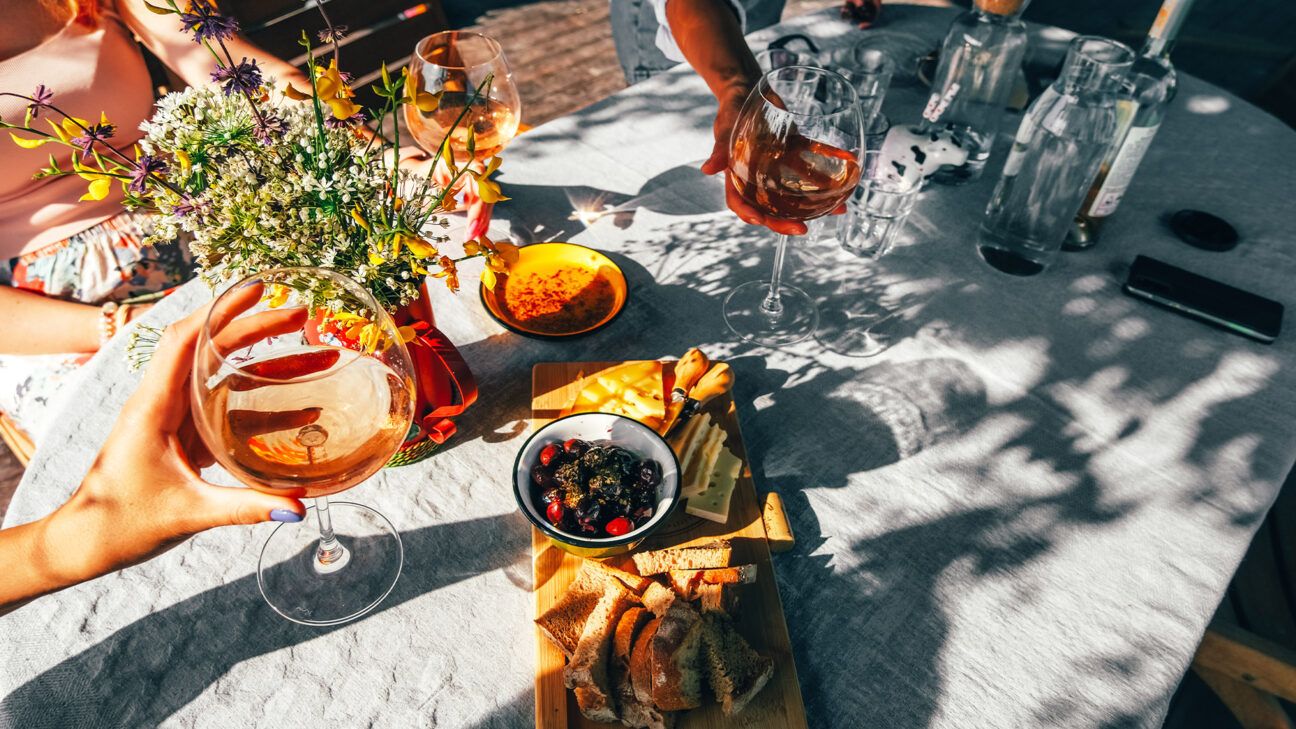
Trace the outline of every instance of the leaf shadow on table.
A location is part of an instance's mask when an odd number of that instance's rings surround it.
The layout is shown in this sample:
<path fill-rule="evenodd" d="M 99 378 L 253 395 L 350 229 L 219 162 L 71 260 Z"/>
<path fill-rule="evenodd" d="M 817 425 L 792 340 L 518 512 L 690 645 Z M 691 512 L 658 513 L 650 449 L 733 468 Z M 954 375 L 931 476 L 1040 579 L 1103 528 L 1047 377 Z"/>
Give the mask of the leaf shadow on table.
<path fill-rule="evenodd" d="M 788 277 L 822 300 L 870 298 L 902 310 L 910 325 L 900 356 L 880 363 L 836 357 L 811 343 L 788 347 L 774 366 L 759 347 L 729 346 L 742 425 L 759 487 L 781 491 L 799 544 L 775 565 L 795 646 L 828 651 L 847 633 L 866 635 L 862 654 L 797 661 L 812 726 L 928 727 L 940 708 L 946 678 L 941 658 L 951 631 L 946 602 L 951 589 L 1009 578 L 1020 582 L 1001 609 L 1018 612 L 1036 601 L 1037 567 L 1079 530 L 1105 531 L 1154 502 L 1193 522 L 1205 519 L 1222 533 L 1255 529 L 1291 462 L 1281 455 L 1280 413 L 1266 391 L 1279 361 L 1262 348 L 1141 305 L 1119 294 L 1119 278 L 1062 265 L 1035 280 L 1009 279 L 985 268 L 968 242 L 961 258 L 924 254 L 942 241 L 919 241 L 880 260 L 844 267 L 802 255 Z M 702 298 L 715 308 L 728 289 L 763 275 L 772 249 L 770 237 L 722 216 L 680 221 L 642 241 L 631 240 L 621 249 L 645 263 L 660 283 L 695 294 L 673 312 L 696 311 Z M 1114 688 L 1129 678 L 1098 650 L 1068 664 L 1100 687 L 1066 713 L 1048 696 L 1036 713 L 1041 717 L 1144 716 L 1145 696 L 1132 706 L 1102 706 L 1130 695 Z M 872 493 L 867 473 L 923 458 L 924 481 L 908 485 L 924 499 Z M 862 535 L 842 523 L 823 528 L 815 511 L 827 503 L 842 508 L 895 510 L 868 516 L 875 528 Z M 1167 701 L 1179 677 L 1173 670 L 1161 676 L 1153 700 Z M 1167 478 L 1193 481 L 1166 505 L 1161 482 Z M 1242 482 L 1222 476 L 1239 460 L 1251 477 Z M 707 256 L 706 266 L 674 265 L 682 255 Z M 1112 476 L 1133 470 L 1144 473 L 1132 485 Z M 1146 459 L 1146 463 L 1114 469 L 1112 460 Z M 1127 636 L 1133 655 L 1146 634 Z M 939 225 L 920 219 L 914 225 L 939 233 Z M 1126 413 L 1113 422 L 1093 413 Z M 1175 471 L 1181 461 L 1201 472 Z M 843 497 L 823 493 L 851 486 Z M 1184 625 L 1202 616 L 1181 614 Z"/>
<path fill-rule="evenodd" d="M 253 573 L 234 581 L 205 591 L 149 615 L 119 629 L 108 638 L 41 673 L 0 700 L 0 725 L 19 727 L 150 727 L 162 724 L 240 662 L 316 639 L 348 626 L 310 627 L 288 622 L 273 612 L 261 597 Z M 405 553 L 405 568 L 394 590 L 370 615 L 390 610 L 444 587 L 492 570 L 506 569 L 523 557 L 529 541 L 520 516 L 511 514 L 442 524 L 401 532 Z M 481 534 L 519 535 L 513 539 L 481 540 Z"/>

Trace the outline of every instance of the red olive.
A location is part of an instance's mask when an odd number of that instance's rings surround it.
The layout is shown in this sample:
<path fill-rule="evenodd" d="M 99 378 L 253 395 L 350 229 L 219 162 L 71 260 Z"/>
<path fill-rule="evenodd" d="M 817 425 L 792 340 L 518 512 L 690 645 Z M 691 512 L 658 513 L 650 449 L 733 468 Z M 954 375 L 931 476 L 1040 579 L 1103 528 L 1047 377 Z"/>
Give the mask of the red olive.
<path fill-rule="evenodd" d="M 539 456 L 539 460 L 542 465 L 547 467 L 561 452 L 559 444 L 555 443 L 550 443 L 541 450 Z"/>
<path fill-rule="evenodd" d="M 557 525 L 562 521 L 565 511 L 565 509 L 561 501 L 552 501 L 546 508 L 546 516 L 552 524 Z"/>
<path fill-rule="evenodd" d="M 612 536 L 620 536 L 628 533 L 634 529 L 633 523 L 627 517 L 618 517 L 609 521 L 605 527 L 605 531 Z"/>

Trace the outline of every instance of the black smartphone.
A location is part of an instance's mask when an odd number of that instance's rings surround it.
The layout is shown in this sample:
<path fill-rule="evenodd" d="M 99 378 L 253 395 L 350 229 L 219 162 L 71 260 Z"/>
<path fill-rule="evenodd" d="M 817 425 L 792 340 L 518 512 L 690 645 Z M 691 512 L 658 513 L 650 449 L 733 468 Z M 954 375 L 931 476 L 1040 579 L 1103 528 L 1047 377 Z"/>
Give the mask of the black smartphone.
<path fill-rule="evenodd" d="M 1280 333 L 1284 307 L 1279 303 L 1139 254 L 1133 262 L 1123 287 L 1124 291 L 1128 294 L 1264 343 L 1272 343 Z"/>

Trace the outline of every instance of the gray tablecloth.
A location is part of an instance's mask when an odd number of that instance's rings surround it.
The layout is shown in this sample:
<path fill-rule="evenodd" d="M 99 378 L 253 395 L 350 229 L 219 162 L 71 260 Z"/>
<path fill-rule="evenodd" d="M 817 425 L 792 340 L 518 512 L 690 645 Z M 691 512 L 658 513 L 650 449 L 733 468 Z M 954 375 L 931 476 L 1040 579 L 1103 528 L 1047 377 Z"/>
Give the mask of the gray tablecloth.
<path fill-rule="evenodd" d="M 1141 251 L 1292 304 L 1296 133 L 1236 98 L 1189 77 L 1102 245 L 1030 280 L 1008 279 L 981 264 L 971 244 L 1005 147 L 981 184 L 926 191 L 909 225 L 909 243 L 875 264 L 844 260 L 822 250 L 798 253 L 791 277 L 820 297 L 827 313 L 873 299 L 901 312 L 907 336 L 877 360 L 842 358 L 813 342 L 776 352 L 735 344 L 721 322 L 720 300 L 735 284 L 766 275 L 773 236 L 742 224 L 723 209 L 721 184 L 694 171 L 709 152 L 713 104 L 700 80 L 683 68 L 525 134 L 509 148 L 502 182 L 513 199 L 498 210 L 519 236 L 576 240 L 609 252 L 625 269 L 633 291 L 626 312 L 608 329 L 582 340 L 552 343 L 519 338 L 489 321 L 472 293 L 436 296 L 439 321 L 477 371 L 483 392 L 451 447 L 424 464 L 384 472 L 346 496 L 378 507 L 402 529 L 408 563 L 397 589 L 376 612 L 353 624 L 321 630 L 286 623 L 262 604 L 252 571 L 269 526 L 210 531 L 150 562 L 38 601 L 0 620 L 0 727 L 526 726 L 533 711 L 529 533 L 510 496 L 509 465 L 527 431 L 530 367 L 538 361 L 660 357 L 697 345 L 734 363 L 741 420 L 759 486 L 783 494 L 799 544 L 774 561 L 812 727 L 1155 727 L 1209 619 L 1296 452 L 1296 334 L 1265 347 L 1138 303 L 1119 294 L 1119 267 Z M 5 521 L 18 524 L 48 513 L 71 492 L 134 384 L 116 343 L 95 360 L 78 402 L 37 454 Z M 1230 254 L 1202 253 L 1175 242 L 1158 218 L 1185 206 L 1208 209 L 1236 223 L 1245 241 Z M 916 33 L 934 47 L 950 15 L 888 5 L 884 29 Z M 827 14 L 786 24 L 839 47 L 861 35 Z M 916 120 L 925 93 L 898 86 L 885 104 L 892 119 Z M 195 287 L 157 307 L 154 319 L 174 318 L 207 295 Z M 607 204 L 627 208 L 587 227 L 570 219 L 574 208 Z"/>

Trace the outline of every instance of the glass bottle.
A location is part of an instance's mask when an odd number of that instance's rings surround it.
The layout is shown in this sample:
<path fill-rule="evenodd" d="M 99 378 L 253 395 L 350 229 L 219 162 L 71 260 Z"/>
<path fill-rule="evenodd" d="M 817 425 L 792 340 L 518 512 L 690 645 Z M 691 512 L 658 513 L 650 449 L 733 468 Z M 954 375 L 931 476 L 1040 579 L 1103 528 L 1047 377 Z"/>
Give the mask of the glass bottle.
<path fill-rule="evenodd" d="M 1119 127 L 1116 138 L 1121 140 L 1108 154 L 1069 232 L 1064 246 L 1065 250 L 1083 250 L 1093 246 L 1099 240 L 1102 224 L 1117 208 L 1156 133 L 1177 90 L 1176 71 L 1168 58 L 1179 30 L 1194 0 L 1165 0 L 1130 71 L 1131 87 L 1118 104 Z"/>
<path fill-rule="evenodd" d="M 1033 275 L 1043 270 L 1054 259 L 1110 146 L 1117 128 L 1117 99 L 1135 55 L 1127 45 L 1101 37 L 1080 36 L 1071 41 L 1060 77 L 1030 105 L 1019 127 L 1001 177 L 982 220 L 978 244 L 982 257 L 995 268 L 1014 275 Z"/>
<path fill-rule="evenodd" d="M 939 183 L 960 184 L 979 178 L 988 158 L 1027 48 L 1026 26 L 1018 17 L 1030 0 L 975 0 L 973 9 L 960 15 L 950 26 L 942 46 L 939 65 L 932 86 L 932 93 L 923 112 L 922 131 L 927 133 L 948 132 L 954 143 L 968 150 L 967 162 L 961 165 L 943 167 L 931 178 Z"/>

